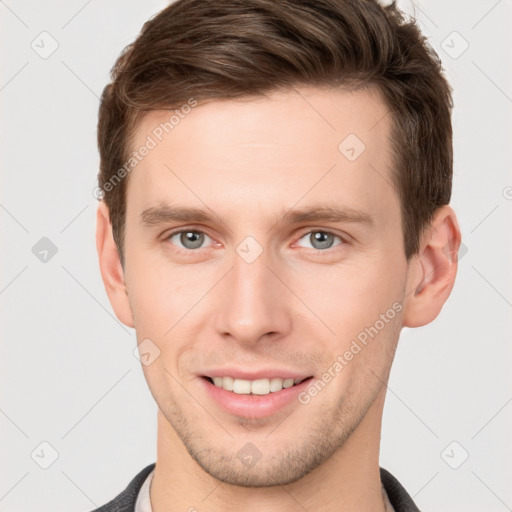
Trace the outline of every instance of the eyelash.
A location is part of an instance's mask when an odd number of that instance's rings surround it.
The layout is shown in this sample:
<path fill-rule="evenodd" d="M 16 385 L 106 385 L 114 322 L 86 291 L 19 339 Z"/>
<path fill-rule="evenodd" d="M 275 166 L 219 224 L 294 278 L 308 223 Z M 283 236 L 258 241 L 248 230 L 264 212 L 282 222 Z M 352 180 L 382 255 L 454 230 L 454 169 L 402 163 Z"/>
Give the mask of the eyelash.
<path fill-rule="evenodd" d="M 293 245 L 294 245 L 308 234 L 317 233 L 317 232 L 332 235 L 336 238 L 340 240 L 341 243 L 335 245 L 324 250 L 312 248 L 315 253 L 319 254 L 323 253 L 327 253 L 332 250 L 336 247 L 341 246 L 347 243 L 347 240 L 342 236 L 331 231 L 323 229 L 311 229 L 308 231 L 306 231 L 300 234 L 296 241 Z M 203 231 L 198 229 L 180 229 L 167 234 L 164 238 L 165 241 L 169 241 L 173 236 L 189 232 L 203 234 L 211 239 L 209 235 Z M 197 249 L 189 249 L 177 246 L 175 246 L 178 251 L 189 254 L 194 252 L 198 252 L 207 248 L 202 247 Z M 311 249 L 311 248 L 302 247 L 305 249 Z"/>

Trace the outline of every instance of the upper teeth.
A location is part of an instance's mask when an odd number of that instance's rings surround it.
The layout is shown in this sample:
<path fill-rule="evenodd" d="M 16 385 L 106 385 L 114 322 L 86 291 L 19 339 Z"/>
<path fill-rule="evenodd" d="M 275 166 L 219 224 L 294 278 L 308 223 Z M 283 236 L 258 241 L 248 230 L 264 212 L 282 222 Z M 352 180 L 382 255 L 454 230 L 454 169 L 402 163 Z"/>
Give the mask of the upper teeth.
<path fill-rule="evenodd" d="M 264 395 L 282 390 L 284 388 L 288 388 L 302 381 L 304 379 L 298 379 L 266 378 L 254 380 L 235 379 L 226 375 L 225 377 L 213 377 L 213 379 L 215 386 L 220 387 L 226 390 L 239 394 L 251 394 Z"/>

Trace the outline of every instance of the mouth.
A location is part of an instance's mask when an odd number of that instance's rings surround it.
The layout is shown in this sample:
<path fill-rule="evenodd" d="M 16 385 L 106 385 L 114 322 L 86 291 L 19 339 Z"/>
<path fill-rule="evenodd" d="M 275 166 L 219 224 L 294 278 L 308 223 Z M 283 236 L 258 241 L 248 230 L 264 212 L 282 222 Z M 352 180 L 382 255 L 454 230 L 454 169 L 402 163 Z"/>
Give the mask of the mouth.
<path fill-rule="evenodd" d="M 232 416 L 253 420 L 268 419 L 291 407 L 304 407 L 299 399 L 301 395 L 310 384 L 313 376 L 295 379 L 271 378 L 262 378 L 251 380 L 233 378 L 228 376 L 218 377 L 203 376 L 199 380 L 205 396 L 218 408 Z"/>
<path fill-rule="evenodd" d="M 294 378 L 282 378 L 278 377 L 266 378 L 261 378 L 253 380 L 241 379 L 228 376 L 216 377 L 202 376 L 203 379 L 218 388 L 239 395 L 250 395 L 263 396 L 278 393 L 284 390 L 298 386 L 312 379 L 314 376 Z"/>

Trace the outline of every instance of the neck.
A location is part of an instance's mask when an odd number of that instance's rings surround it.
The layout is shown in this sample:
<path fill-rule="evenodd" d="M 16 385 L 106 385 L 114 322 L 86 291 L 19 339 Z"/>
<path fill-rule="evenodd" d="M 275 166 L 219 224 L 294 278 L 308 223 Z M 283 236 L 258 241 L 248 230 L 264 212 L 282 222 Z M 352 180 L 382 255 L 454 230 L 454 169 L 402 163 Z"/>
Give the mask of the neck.
<path fill-rule="evenodd" d="M 301 479 L 286 485 L 270 487 L 240 487 L 221 482 L 207 473 L 192 459 L 174 430 L 159 410 L 158 417 L 157 461 L 151 485 L 150 495 L 153 512 L 198 511 L 206 509 L 212 512 L 234 512 L 242 509 L 246 512 L 255 512 L 263 509 L 269 512 L 292 512 L 302 509 L 323 512 L 346 510 L 357 510 L 361 512 L 386 512 L 379 470 L 379 452 L 381 421 L 385 395 L 382 391 L 359 424 L 341 448 L 322 464 Z"/>

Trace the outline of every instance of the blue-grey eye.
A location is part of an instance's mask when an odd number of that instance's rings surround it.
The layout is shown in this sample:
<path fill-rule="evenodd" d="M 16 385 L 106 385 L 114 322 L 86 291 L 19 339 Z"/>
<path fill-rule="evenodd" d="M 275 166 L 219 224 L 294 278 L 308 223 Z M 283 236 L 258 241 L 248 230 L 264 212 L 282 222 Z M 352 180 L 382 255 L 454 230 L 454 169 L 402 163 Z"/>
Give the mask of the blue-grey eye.
<path fill-rule="evenodd" d="M 307 247 L 318 250 L 328 249 L 337 245 L 340 245 L 342 242 L 341 238 L 337 235 L 326 231 L 313 231 L 308 233 L 298 241 L 305 240 L 308 245 L 305 246 Z"/>
<path fill-rule="evenodd" d="M 173 244 L 180 246 L 186 249 L 191 249 L 191 250 L 199 248 L 202 246 L 206 239 L 211 239 L 207 235 L 199 231 L 189 230 L 191 231 L 184 231 L 178 232 L 170 236 L 169 239 Z"/>

